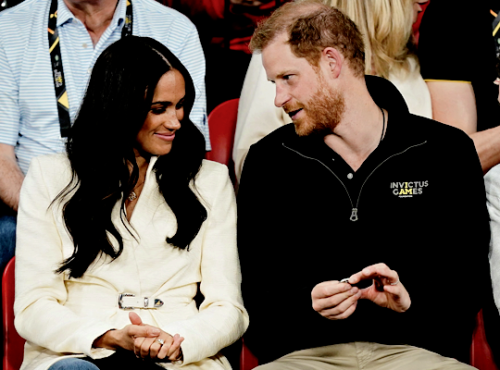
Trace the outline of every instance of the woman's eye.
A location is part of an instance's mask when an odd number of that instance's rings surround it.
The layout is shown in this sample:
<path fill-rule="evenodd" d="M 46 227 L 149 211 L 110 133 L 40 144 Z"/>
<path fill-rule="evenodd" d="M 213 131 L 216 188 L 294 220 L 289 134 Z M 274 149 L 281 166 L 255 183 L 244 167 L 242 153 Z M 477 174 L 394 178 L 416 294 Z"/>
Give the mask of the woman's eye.
<path fill-rule="evenodd" d="M 163 113 L 165 112 L 165 108 L 161 107 L 163 108 L 153 108 L 151 109 L 151 113 L 158 115 Z"/>
<path fill-rule="evenodd" d="M 181 99 L 177 104 L 175 108 L 176 108 L 176 110 L 182 109 L 184 106 L 185 100 L 183 99 Z"/>

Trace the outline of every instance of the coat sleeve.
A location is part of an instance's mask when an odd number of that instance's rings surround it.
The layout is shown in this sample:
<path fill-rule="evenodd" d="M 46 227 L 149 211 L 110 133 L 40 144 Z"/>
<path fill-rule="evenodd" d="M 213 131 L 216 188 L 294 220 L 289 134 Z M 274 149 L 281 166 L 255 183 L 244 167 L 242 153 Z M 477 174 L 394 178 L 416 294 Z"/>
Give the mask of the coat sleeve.
<path fill-rule="evenodd" d="M 21 336 L 32 343 L 58 353 L 83 353 L 89 356 L 96 354 L 101 349 L 92 349 L 92 344 L 95 339 L 110 329 L 109 324 L 86 317 L 81 317 L 62 305 L 68 297 L 63 274 L 54 273 L 63 259 L 61 236 L 58 231 L 52 207 L 57 207 L 55 203 L 51 205 L 54 195 L 57 195 L 60 189 L 55 191 L 52 182 L 60 181 L 61 173 L 57 174 L 50 167 L 60 168 L 59 164 L 37 158 L 32 161 L 30 168 L 22 186 L 18 216 L 16 257 L 15 326 Z"/>
<path fill-rule="evenodd" d="M 198 314 L 188 319 L 171 323 L 161 328 L 172 335 L 177 333 L 186 339 L 182 342 L 183 360 L 184 365 L 198 361 L 216 354 L 223 348 L 230 345 L 242 336 L 249 323 L 248 315 L 243 305 L 241 294 L 241 276 L 239 260 L 236 245 L 236 206 L 233 187 L 228 175 L 227 169 L 224 165 L 217 175 L 210 175 L 212 181 L 207 181 L 206 186 L 214 190 L 215 195 L 207 208 L 208 214 L 206 229 L 203 238 L 200 290 L 204 297 Z"/>
<path fill-rule="evenodd" d="M 491 240 L 489 256 L 495 302 L 496 306 L 500 311 L 500 165 L 497 165 L 486 174 L 485 179 L 488 209 L 490 217 L 491 235 Z"/>
<path fill-rule="evenodd" d="M 291 122 L 291 120 L 285 121 L 285 114 L 281 108 L 277 108 L 274 104 L 275 92 L 274 85 L 267 80 L 266 73 L 262 64 L 262 58 L 260 54 L 254 54 L 249 65 L 245 79 L 240 99 L 238 110 L 238 116 L 233 151 L 233 158 L 235 165 L 235 169 L 238 180 L 240 179 L 244 161 L 251 145 L 257 142 L 271 132 L 287 123 Z"/>

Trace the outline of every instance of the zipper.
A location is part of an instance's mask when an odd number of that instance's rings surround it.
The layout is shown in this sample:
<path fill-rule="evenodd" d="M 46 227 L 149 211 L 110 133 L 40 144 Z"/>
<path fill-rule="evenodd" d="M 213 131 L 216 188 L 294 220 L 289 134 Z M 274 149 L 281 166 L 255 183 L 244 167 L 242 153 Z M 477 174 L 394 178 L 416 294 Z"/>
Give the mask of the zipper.
<path fill-rule="evenodd" d="M 296 150 L 289 147 L 282 143 L 283 147 L 284 147 L 293 152 L 304 158 L 316 161 L 322 165 L 331 173 L 332 173 L 343 186 L 346 193 L 348 195 L 351 206 L 351 212 L 350 221 L 355 222 L 359 220 L 358 212 L 359 206 L 360 197 L 365 184 L 374 172 L 386 162 L 390 159 L 397 156 L 401 155 L 405 153 L 409 150 L 423 145 L 427 143 L 427 141 L 421 142 L 423 143 L 413 145 L 400 152 L 394 154 L 388 157 L 375 167 L 366 178 L 363 183 L 361 187 L 357 197 L 355 206 L 349 193 L 343 181 L 326 165 L 318 159 L 304 155 Z"/>

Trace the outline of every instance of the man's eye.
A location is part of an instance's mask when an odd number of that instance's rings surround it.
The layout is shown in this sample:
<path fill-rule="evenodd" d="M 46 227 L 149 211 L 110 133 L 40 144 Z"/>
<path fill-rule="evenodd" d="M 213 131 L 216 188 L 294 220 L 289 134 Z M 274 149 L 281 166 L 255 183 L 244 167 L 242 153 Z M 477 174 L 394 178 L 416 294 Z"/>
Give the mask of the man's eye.
<path fill-rule="evenodd" d="M 290 78 L 294 75 L 286 75 L 282 77 L 284 78 L 283 79 L 287 81 L 291 79 Z"/>

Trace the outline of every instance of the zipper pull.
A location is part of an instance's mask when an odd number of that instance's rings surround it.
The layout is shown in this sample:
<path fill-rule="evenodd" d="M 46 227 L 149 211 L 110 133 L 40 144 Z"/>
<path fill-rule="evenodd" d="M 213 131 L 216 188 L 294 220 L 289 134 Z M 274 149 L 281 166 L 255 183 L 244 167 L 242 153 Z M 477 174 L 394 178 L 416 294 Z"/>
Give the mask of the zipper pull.
<path fill-rule="evenodd" d="M 356 208 L 352 208 L 352 212 L 350 218 L 350 220 L 354 222 L 358 220 L 358 213 L 357 215 L 358 209 Z"/>

